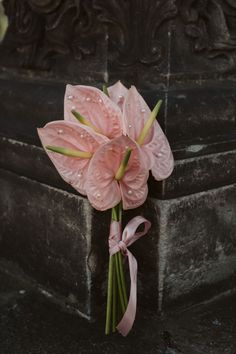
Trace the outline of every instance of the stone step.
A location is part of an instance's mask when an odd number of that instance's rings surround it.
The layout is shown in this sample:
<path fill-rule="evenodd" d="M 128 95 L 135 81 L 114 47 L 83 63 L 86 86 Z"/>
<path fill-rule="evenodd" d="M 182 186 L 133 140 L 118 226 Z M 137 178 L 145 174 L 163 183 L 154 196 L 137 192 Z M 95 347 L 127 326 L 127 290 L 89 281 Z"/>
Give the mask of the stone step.
<path fill-rule="evenodd" d="M 188 83 L 184 81 L 180 85 L 174 76 L 170 79 L 170 87 L 166 86 L 166 79 L 160 83 L 155 73 L 156 83 L 143 90 L 142 94 L 149 105 L 153 108 L 158 99 L 164 99 L 158 119 L 170 142 L 172 149 L 182 146 L 201 145 L 207 144 L 209 140 L 215 143 L 236 139 L 235 120 L 236 85 L 235 81 L 229 80 L 210 81 L 207 85 L 198 85 L 194 79 L 194 83 Z M 50 121 L 63 119 L 63 103 L 65 87 L 68 80 L 44 77 L 38 78 L 17 74 L 13 71 L 2 71 L 0 66 L 0 86 L 1 116 L 5 118 L 0 120 L 0 132 L 9 137 L 38 145 L 40 144 L 37 134 L 36 128 L 43 126 Z M 86 79 L 81 81 L 76 77 L 77 83 L 92 84 Z M 95 85 L 101 89 L 103 81 L 98 80 Z M 74 77 L 68 82 L 73 83 Z M 144 83 L 143 78 L 139 85 Z"/>
<path fill-rule="evenodd" d="M 184 311 L 170 312 L 160 317 L 152 312 L 138 308 L 136 321 L 133 328 L 128 337 L 124 338 L 117 334 L 104 336 L 104 316 L 99 322 L 89 323 L 83 319 L 60 310 L 57 305 L 53 303 L 36 291 L 18 275 L 12 276 L 9 264 L 6 264 L 3 272 L 0 265 L 0 309 L 1 313 L 0 332 L 1 354 L 24 354 L 28 353 L 41 354 L 73 354 L 77 353 L 86 354 L 108 353 L 121 354 L 131 353 L 166 354 L 210 354 L 235 353 L 236 340 L 234 331 L 236 324 L 235 312 L 236 308 L 236 295 L 232 294 L 219 300 L 194 307 Z"/>
<path fill-rule="evenodd" d="M 165 199 L 187 195 L 226 185 L 232 184 L 236 182 L 236 141 L 229 146 L 227 151 L 226 146 L 221 146 L 222 151 L 215 152 L 209 151 L 210 145 L 193 146 L 183 150 L 174 152 L 176 156 L 175 167 L 171 176 L 163 182 L 157 182 L 151 178 L 149 185 L 149 196 L 161 199 Z M 0 167 L 2 168 L 38 181 L 70 192 L 76 195 L 76 191 L 63 181 L 57 172 L 55 168 L 42 148 L 37 146 L 9 138 L 0 135 Z"/>
<path fill-rule="evenodd" d="M 98 212 L 92 209 L 85 198 L 2 169 L 0 173 L 0 221 L 1 225 L 0 244 L 0 256 L 16 263 L 29 275 L 48 290 L 53 292 L 74 303 L 74 307 L 88 318 L 98 318 L 104 311 L 108 254 L 107 243 L 110 212 Z M 146 306 L 156 311 L 167 308 L 173 304 L 194 303 L 235 287 L 236 263 L 235 224 L 236 220 L 236 184 L 168 200 L 150 199 L 141 207 L 131 212 L 125 212 L 124 224 L 134 215 L 143 215 L 153 223 L 149 235 L 136 242 L 132 249 L 139 263 L 138 288 L 140 306 Z"/>

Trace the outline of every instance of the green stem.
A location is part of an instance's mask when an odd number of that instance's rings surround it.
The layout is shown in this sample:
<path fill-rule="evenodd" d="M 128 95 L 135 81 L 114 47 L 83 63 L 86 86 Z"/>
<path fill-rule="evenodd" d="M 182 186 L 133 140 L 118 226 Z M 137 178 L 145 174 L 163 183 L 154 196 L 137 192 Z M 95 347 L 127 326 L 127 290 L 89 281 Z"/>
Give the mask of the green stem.
<path fill-rule="evenodd" d="M 113 267 L 113 285 L 112 302 L 112 332 L 114 332 L 116 331 L 117 317 L 117 284 L 116 271 L 114 265 Z"/>
<path fill-rule="evenodd" d="M 121 286 L 124 300 L 125 308 L 127 308 L 128 302 L 127 298 L 127 294 L 125 281 L 124 270 L 123 268 L 122 255 L 120 251 L 117 255 L 118 255 L 118 260 L 119 270 L 121 282 Z"/>
<path fill-rule="evenodd" d="M 106 320 L 105 333 L 107 336 L 110 332 L 111 319 L 112 301 L 112 293 L 113 275 L 113 271 L 114 257 L 112 256 L 110 256 L 109 260 L 108 279 L 107 298 L 107 303 Z"/>
<path fill-rule="evenodd" d="M 118 258 L 118 253 L 117 253 L 113 256 L 115 256 L 115 266 L 117 278 L 118 291 L 120 300 L 121 308 L 123 315 L 125 312 L 126 307 L 125 306 L 123 293 L 121 283 L 120 271 L 119 267 Z"/>
<path fill-rule="evenodd" d="M 105 334 L 110 334 L 111 327 L 114 333 L 117 322 L 117 316 L 119 320 L 120 314 L 120 309 L 124 315 L 127 305 L 127 298 L 124 272 L 121 251 L 109 257 L 108 281 L 107 296 L 107 306 L 106 319 Z M 122 217 L 122 206 L 120 202 L 116 207 L 112 208 L 112 220 L 120 222 Z"/>

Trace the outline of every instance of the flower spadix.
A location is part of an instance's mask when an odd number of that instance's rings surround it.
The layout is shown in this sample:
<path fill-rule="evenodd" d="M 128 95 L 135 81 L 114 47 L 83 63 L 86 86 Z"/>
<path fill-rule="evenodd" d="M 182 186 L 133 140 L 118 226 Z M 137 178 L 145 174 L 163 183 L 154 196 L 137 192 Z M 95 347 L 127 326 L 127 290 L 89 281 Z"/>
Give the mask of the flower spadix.
<path fill-rule="evenodd" d="M 96 128 L 97 127 L 90 122 L 90 121 L 85 118 L 78 112 L 74 109 L 72 109 L 71 112 L 78 121 L 83 125 L 85 125 L 89 127 L 95 131 L 95 132 L 100 133 L 102 133 Z"/>
<path fill-rule="evenodd" d="M 72 157 L 76 157 L 88 159 L 92 157 L 93 153 L 89 152 L 76 150 L 60 147 L 47 145 L 45 148 L 50 151 L 54 152 L 67 156 Z"/>
<path fill-rule="evenodd" d="M 125 153 L 118 170 L 117 171 L 115 175 L 115 179 L 118 181 L 122 179 L 125 173 L 129 160 L 131 155 L 132 149 L 128 148 Z"/>
<path fill-rule="evenodd" d="M 159 100 L 158 102 L 151 113 L 149 117 L 145 123 L 143 128 L 137 140 L 137 142 L 140 146 L 143 145 L 146 137 L 149 132 L 149 131 L 152 127 L 156 119 L 156 117 L 160 109 L 161 103 L 162 105 L 162 100 Z"/>
<path fill-rule="evenodd" d="M 105 210 L 114 207 L 121 201 L 124 209 L 133 209 L 143 204 L 146 199 L 148 190 L 147 187 L 148 172 L 145 168 L 139 146 L 127 136 L 121 136 L 110 141 L 100 147 L 91 159 L 89 167 L 86 188 L 88 198 L 93 207 L 99 210 Z"/>
<path fill-rule="evenodd" d="M 72 122 L 56 121 L 47 124 L 44 128 L 38 129 L 38 133 L 42 143 L 43 147 L 59 173 L 64 180 L 75 188 L 79 192 L 84 195 L 86 195 L 85 185 L 87 176 L 88 169 L 91 158 L 100 145 L 105 143 L 109 140 L 101 135 L 97 134 L 91 129 L 88 127 L 83 127 L 78 124 Z"/>

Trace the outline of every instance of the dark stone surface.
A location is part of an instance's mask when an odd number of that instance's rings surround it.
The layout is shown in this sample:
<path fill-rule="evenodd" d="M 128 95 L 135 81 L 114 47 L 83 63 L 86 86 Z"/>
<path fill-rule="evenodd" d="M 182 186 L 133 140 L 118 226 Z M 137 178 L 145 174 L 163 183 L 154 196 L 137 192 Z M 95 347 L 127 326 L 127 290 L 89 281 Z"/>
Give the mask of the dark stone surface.
<path fill-rule="evenodd" d="M 18 139 L 32 143 L 37 142 L 39 145 L 39 139 L 37 135 L 37 128 L 43 126 L 48 122 L 52 120 L 58 120 L 63 119 L 63 101 L 65 88 L 65 84 L 39 81 L 30 79 L 26 80 L 15 77 L 11 78 L 13 79 L 5 78 L 0 79 L 0 93 L 1 109 L 0 130 L 2 134 L 12 137 L 18 137 Z"/>
<path fill-rule="evenodd" d="M 1 264 L 0 269 L 0 353 L 5 354 L 39 354 L 112 353 L 142 353 L 177 354 L 235 354 L 236 341 L 235 336 L 236 321 L 235 294 L 210 303 L 205 304 L 183 311 L 169 313 L 164 316 L 160 317 L 139 307 L 134 328 L 127 338 L 123 338 L 117 334 L 106 337 L 104 333 L 104 321 L 94 324 L 89 324 L 82 319 L 75 315 L 71 315 L 60 309 L 56 303 L 36 291 L 32 284 L 26 282 L 18 275 L 12 276 L 9 264 Z"/>
<path fill-rule="evenodd" d="M 161 199 L 167 199 L 194 193 L 234 183 L 236 180 L 236 150 L 228 150 L 217 153 L 206 154 L 205 152 L 203 156 L 198 156 L 205 147 L 204 145 L 192 145 L 182 151 L 182 158 L 175 161 L 175 167 L 171 176 L 163 182 L 157 182 L 153 179 L 150 179 L 149 188 L 149 195 Z M 69 185 L 63 181 L 42 148 L 36 146 L 0 136 L 0 167 L 31 179 L 77 194 L 75 190 Z M 183 155 L 185 150 L 185 157 Z"/>
<path fill-rule="evenodd" d="M 75 196 L 26 179 L 7 172 L 1 171 L 1 201 L 0 205 L 1 225 L 0 244 L 1 242 L 0 255 L 12 260 L 20 265 L 24 271 L 44 285 L 66 297 L 71 293 L 76 293 L 77 302 L 81 311 L 90 317 L 90 307 L 91 298 L 90 286 L 91 276 L 88 268 L 87 259 L 91 249 L 91 211 L 88 202 L 81 197 Z"/>
<path fill-rule="evenodd" d="M 126 84 L 134 84 L 140 89 L 151 108 L 160 96 L 164 100 L 158 119 L 169 139 L 176 159 L 176 168 L 171 178 L 162 183 L 151 183 L 151 196 L 164 200 L 151 199 L 141 208 L 133 213 L 127 213 L 127 217 L 141 213 L 153 222 L 153 228 L 147 240 L 140 240 L 133 248 L 140 261 L 139 291 L 141 302 L 156 309 L 159 295 L 159 305 L 190 295 L 190 302 L 214 295 L 235 286 L 235 243 L 234 239 L 235 217 L 235 167 L 236 131 L 235 117 L 236 23 L 236 6 L 233 1 L 225 0 L 185 1 L 163 0 L 94 1 L 56 0 L 45 1 L 31 0 L 3 0 L 10 25 L 0 49 L 0 121 L 1 177 L 0 203 L 2 210 L 1 221 L 0 254 L 21 265 L 25 272 L 64 299 L 69 298 L 77 305 L 75 297 L 81 301 L 81 309 L 88 314 L 98 312 L 104 302 L 107 259 L 107 239 L 109 224 L 109 214 L 91 211 L 86 201 L 62 182 L 40 149 L 36 129 L 51 120 L 63 119 L 63 96 L 66 82 L 101 86 L 104 81 L 110 84 L 121 78 Z M 78 221 L 78 208 L 91 224 Z M 80 286 L 75 285 L 79 278 Z"/>
<path fill-rule="evenodd" d="M 235 84 L 221 84 L 200 88 L 194 88 L 188 87 L 184 90 L 169 90 L 168 93 L 158 88 L 140 91 L 152 109 L 159 98 L 162 98 L 164 101 L 160 112 L 158 116 L 158 120 L 167 135 L 173 150 L 183 147 L 187 149 L 192 145 L 202 145 L 206 151 L 206 145 L 212 144 L 213 152 L 221 151 L 220 149 L 219 142 L 232 141 L 236 142 L 235 105 Z M 63 119 L 63 102 L 66 82 L 55 82 L 31 78 L 9 77 L 0 74 L 0 104 L 1 110 L 0 133 L 11 138 L 36 145 L 40 144 L 36 129 L 43 126 L 50 121 Z M 102 81 L 95 85 L 100 88 L 102 87 Z M 77 81 L 75 82 L 81 84 L 81 82 Z"/>
<path fill-rule="evenodd" d="M 156 201 L 157 205 L 160 209 L 159 265 L 159 287 L 160 295 L 159 300 L 161 304 L 162 295 L 165 307 L 170 302 L 174 300 L 179 300 L 187 294 L 195 294 L 195 300 L 202 297 L 213 296 L 215 290 L 217 293 L 217 286 L 214 290 L 214 285 L 219 286 L 218 292 L 236 287 L 236 241 L 235 237 L 236 221 L 236 184 L 166 201 Z"/>
<path fill-rule="evenodd" d="M 207 0 L 203 3 L 164 0 L 154 3 L 150 0 L 129 0 L 122 5 L 117 1 L 88 0 L 87 5 L 71 0 L 54 0 L 42 6 L 35 0 L 25 0 L 17 5 L 14 0 L 4 1 L 10 24 L 5 39 L 1 44 L 0 65 L 0 92 L 1 110 L 4 120 L 0 125 L 1 132 L 17 139 L 33 143 L 37 141 L 35 128 L 51 120 L 60 119 L 62 115 L 62 100 L 65 82 L 96 85 L 100 87 L 103 82 L 112 83 L 120 79 L 129 84 L 135 84 L 144 94 L 148 102 L 152 107 L 159 97 L 164 98 L 164 104 L 158 118 L 166 132 L 174 149 L 182 144 L 187 146 L 196 143 L 217 142 L 236 138 L 235 108 L 235 84 L 234 75 L 236 67 L 235 21 L 236 15 L 235 3 L 224 0 Z"/>
<path fill-rule="evenodd" d="M 108 252 L 107 240 L 109 233 L 110 212 L 101 213 L 92 209 L 85 198 L 37 182 L 1 169 L 0 174 L 1 185 L 0 200 L 0 219 L 2 227 L 0 234 L 0 256 L 13 261 L 21 267 L 27 275 L 39 282 L 42 286 L 67 300 L 71 296 L 75 297 L 74 306 L 87 316 L 98 317 L 104 305 L 106 293 Z M 139 301 L 145 305 L 157 309 L 158 285 L 157 253 L 158 237 L 158 228 L 154 204 L 150 199 L 141 209 L 126 214 L 125 222 L 138 213 L 149 219 L 152 223 L 152 229 L 148 236 L 140 240 L 132 247 L 139 262 Z M 149 257 L 143 251 L 144 246 Z"/>
<path fill-rule="evenodd" d="M 169 90 L 167 98 L 167 111 L 165 121 L 165 126 L 168 138 L 173 146 L 177 146 L 182 143 L 186 145 L 198 144 L 200 145 L 207 141 L 210 137 L 216 141 L 233 138 L 236 139 L 236 87 L 235 83 L 221 82 L 211 86 L 210 84 L 202 87 L 193 87 L 187 85 L 185 89 L 173 90 Z"/>
<path fill-rule="evenodd" d="M 107 264 L 108 257 L 107 240 L 109 229 L 109 212 L 104 213 L 93 211 L 86 199 L 77 195 L 69 193 L 1 169 L 1 222 L 2 226 L 0 244 L 0 256 L 11 260 L 20 265 L 25 272 L 51 291 L 66 299 L 71 296 L 75 297 L 75 306 L 88 316 L 97 317 L 105 303 Z M 135 215 L 143 215 L 153 223 L 148 237 L 143 237 L 132 248 L 139 262 L 139 283 L 138 287 L 140 303 L 156 311 L 164 305 L 175 302 L 195 302 L 236 287 L 236 247 L 234 237 L 236 216 L 235 215 L 235 185 L 187 196 L 163 201 L 149 198 L 143 207 L 125 213 L 124 224 Z"/>

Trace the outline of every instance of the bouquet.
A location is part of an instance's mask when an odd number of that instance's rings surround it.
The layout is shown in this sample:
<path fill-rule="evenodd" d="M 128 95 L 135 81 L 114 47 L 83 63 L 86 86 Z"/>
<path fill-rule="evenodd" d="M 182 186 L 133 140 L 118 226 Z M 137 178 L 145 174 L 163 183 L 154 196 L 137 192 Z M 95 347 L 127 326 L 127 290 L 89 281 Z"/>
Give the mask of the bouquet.
<path fill-rule="evenodd" d="M 136 240 L 147 233 L 151 225 L 149 221 L 141 216 L 134 217 L 126 226 L 122 232 L 122 211 L 138 207 L 144 203 L 147 197 L 148 189 L 147 183 L 150 171 L 157 182 L 166 178 L 172 173 L 174 163 L 172 153 L 168 141 L 156 119 L 162 102 L 160 99 L 152 111 L 133 85 L 129 90 L 120 81 L 109 87 L 103 87 L 103 91 L 93 87 L 77 85 L 78 86 L 67 85 L 65 94 L 64 107 L 64 119 L 48 123 L 45 127 L 38 129 L 38 133 L 44 148 L 62 178 L 80 193 L 87 197 L 92 206 L 96 209 L 102 211 L 111 209 L 111 216 L 110 233 L 108 239 L 110 257 L 109 258 L 106 319 L 105 334 L 118 330 L 124 337 L 128 334 L 133 325 L 136 313 L 137 293 L 137 261 L 128 248 Z M 125 277 L 124 264 L 127 259 L 130 275 L 130 292 L 128 300 Z M 143 227 L 142 231 L 137 230 Z"/>

